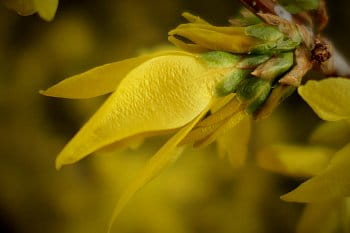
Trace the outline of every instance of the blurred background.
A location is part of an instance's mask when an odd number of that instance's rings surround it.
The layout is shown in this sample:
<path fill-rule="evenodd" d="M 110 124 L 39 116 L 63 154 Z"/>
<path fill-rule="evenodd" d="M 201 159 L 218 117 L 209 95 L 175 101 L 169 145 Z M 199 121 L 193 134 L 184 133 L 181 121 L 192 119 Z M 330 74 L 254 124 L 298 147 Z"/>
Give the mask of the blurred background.
<path fill-rule="evenodd" d="M 60 0 L 55 19 L 48 24 L 37 16 L 20 17 L 0 4 L 0 233 L 76 233 L 105 232 L 113 208 L 121 192 L 150 156 L 161 146 L 165 139 L 161 137 L 149 139 L 140 149 L 111 152 L 105 152 L 58 171 L 54 167 L 55 157 L 65 144 L 100 105 L 105 97 L 83 100 L 70 100 L 49 98 L 39 95 L 38 90 L 46 88 L 69 76 L 102 64 L 130 57 L 167 45 L 167 31 L 184 21 L 181 17 L 182 11 L 190 11 L 215 24 L 223 25 L 238 12 L 240 6 L 237 0 L 218 0 L 214 1 L 200 0 L 118 0 Z M 141 191 L 130 203 L 116 223 L 115 232 L 126 233 L 256 233 L 293 232 L 304 205 L 281 202 L 278 196 L 293 189 L 300 181 L 265 171 L 254 164 L 255 151 L 278 142 L 287 142 L 303 143 L 311 131 L 320 121 L 295 94 L 268 119 L 254 124 L 249 150 L 249 159 L 245 168 L 234 169 L 227 160 L 218 158 L 215 144 L 204 150 L 188 149 L 178 162 Z M 328 1 L 331 21 L 326 33 L 344 55 L 350 56 L 348 11 L 350 7 L 350 1 Z"/>

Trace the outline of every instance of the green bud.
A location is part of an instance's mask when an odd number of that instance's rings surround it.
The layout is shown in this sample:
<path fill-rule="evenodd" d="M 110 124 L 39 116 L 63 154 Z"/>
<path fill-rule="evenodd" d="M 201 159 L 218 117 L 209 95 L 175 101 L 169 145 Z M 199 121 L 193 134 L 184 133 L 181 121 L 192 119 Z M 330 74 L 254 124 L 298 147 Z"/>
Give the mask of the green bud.
<path fill-rule="evenodd" d="M 266 41 L 276 41 L 280 40 L 284 38 L 284 34 L 277 29 L 276 27 L 265 24 L 255 24 L 257 25 L 253 25 L 246 27 L 245 31 L 246 35 L 252 36 Z"/>
<path fill-rule="evenodd" d="M 201 57 L 208 66 L 213 67 L 219 67 L 221 68 L 230 67 L 236 64 L 241 58 L 239 55 L 235 55 L 227 52 L 219 51 L 212 51 L 205 53 L 201 54 Z"/>
<path fill-rule="evenodd" d="M 251 73 L 253 75 L 260 78 L 268 80 L 273 80 L 287 71 L 293 66 L 294 60 L 294 56 L 293 52 L 289 52 L 285 53 L 282 53 L 277 55 L 269 60 L 265 63 L 261 65 Z"/>
<path fill-rule="evenodd" d="M 219 96 L 225 96 L 231 93 L 235 92 L 240 82 L 246 78 L 249 74 L 251 72 L 250 70 L 234 69 L 222 82 L 218 84 L 216 88 L 217 94 Z"/>
<path fill-rule="evenodd" d="M 248 104 L 246 110 L 247 113 L 253 113 L 264 103 L 268 96 L 270 92 L 271 88 L 271 84 L 269 81 L 253 77 L 249 77 L 251 78 L 244 79 L 239 85 L 237 89 L 237 95 L 239 99 L 243 102 L 245 102 Z"/>

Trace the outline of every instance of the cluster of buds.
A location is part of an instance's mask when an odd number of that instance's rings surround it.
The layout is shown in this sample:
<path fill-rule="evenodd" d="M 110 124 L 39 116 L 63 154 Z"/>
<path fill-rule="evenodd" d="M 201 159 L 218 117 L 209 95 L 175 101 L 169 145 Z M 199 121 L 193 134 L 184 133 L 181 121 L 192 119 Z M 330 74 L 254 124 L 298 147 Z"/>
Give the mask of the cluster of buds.
<path fill-rule="evenodd" d="M 205 61 L 232 68 L 231 72 L 227 76 L 217 87 L 217 96 L 224 96 L 235 92 L 238 98 L 246 107 L 246 112 L 252 114 L 258 119 L 266 117 L 287 97 L 294 92 L 301 83 L 303 78 L 315 65 L 322 68 L 327 67 L 332 70 L 329 60 L 331 56 L 330 47 L 320 36 L 315 36 L 314 30 L 306 23 L 301 24 L 299 14 L 294 20 L 292 15 L 280 5 L 273 1 L 242 1 L 251 11 L 241 10 L 241 17 L 230 21 L 231 25 L 223 27 L 214 26 L 202 19 L 187 13 L 182 14 L 190 23 L 182 24 L 169 32 L 169 40 L 178 47 L 188 52 L 201 54 Z M 324 9 L 324 4 L 320 4 L 320 8 Z M 289 9 L 294 5 L 288 4 Z M 319 27 L 324 27 L 324 23 Z"/>

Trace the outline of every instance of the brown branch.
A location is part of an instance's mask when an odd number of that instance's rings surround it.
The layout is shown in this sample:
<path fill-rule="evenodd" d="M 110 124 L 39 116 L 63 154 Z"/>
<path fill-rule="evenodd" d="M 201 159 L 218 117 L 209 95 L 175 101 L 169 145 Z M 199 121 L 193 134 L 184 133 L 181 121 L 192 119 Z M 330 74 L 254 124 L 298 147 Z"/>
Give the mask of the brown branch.
<path fill-rule="evenodd" d="M 329 18 L 328 12 L 327 9 L 326 2 L 325 0 L 321 0 L 320 3 L 319 7 L 317 11 L 318 28 L 318 32 L 322 32 L 328 24 Z"/>
<path fill-rule="evenodd" d="M 271 0 L 240 0 L 241 3 L 247 8 L 254 13 L 264 13 L 275 14 L 276 16 L 275 7 L 275 1 Z"/>

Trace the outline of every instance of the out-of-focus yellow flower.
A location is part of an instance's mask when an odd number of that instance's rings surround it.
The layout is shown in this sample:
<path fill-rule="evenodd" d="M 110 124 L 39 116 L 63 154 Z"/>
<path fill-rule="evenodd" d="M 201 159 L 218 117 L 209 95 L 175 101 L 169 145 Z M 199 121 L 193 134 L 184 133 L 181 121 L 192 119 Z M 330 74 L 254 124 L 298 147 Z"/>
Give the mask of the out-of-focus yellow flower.
<path fill-rule="evenodd" d="M 301 218 L 297 227 L 297 233 L 335 232 L 341 228 L 346 233 L 348 229 L 347 220 L 350 209 L 348 205 L 350 193 L 350 178 L 349 174 L 350 164 L 350 110 L 349 106 L 350 98 L 350 80 L 343 78 L 329 78 L 321 81 L 309 81 L 306 85 L 299 87 L 299 93 L 303 98 L 322 119 L 328 121 L 319 126 L 311 135 L 310 140 L 310 145 L 292 145 L 284 144 L 271 146 L 260 152 L 258 156 L 258 161 L 259 165 L 266 169 L 286 175 L 296 177 L 306 177 L 310 179 L 303 183 L 293 191 L 282 196 L 282 200 L 308 203 Z"/>
<path fill-rule="evenodd" d="M 47 21 L 51 21 L 54 17 L 58 6 L 58 0 L 1 0 L 7 7 L 14 10 L 20 15 L 27 16 L 27 15 L 31 15 L 35 13 L 39 14 L 41 18 Z"/>
<path fill-rule="evenodd" d="M 258 157 L 261 166 L 277 172 L 293 176 L 315 176 L 298 187 L 298 188 L 282 197 L 282 199 L 289 201 L 302 202 L 314 202 L 325 201 L 350 196 L 350 178 L 348 170 L 350 169 L 350 109 L 349 105 L 350 99 L 350 80 L 343 78 L 329 78 L 321 81 L 309 81 L 306 85 L 299 87 L 299 93 L 303 98 L 323 120 L 331 121 L 318 128 L 312 135 L 310 141 L 315 145 L 305 146 L 298 146 L 284 145 L 274 146 L 260 153 Z"/>
<path fill-rule="evenodd" d="M 311 177 L 320 173 L 327 165 L 331 158 L 333 154 L 334 150 L 330 149 L 326 147 L 318 146 L 307 147 L 283 144 L 279 144 L 268 147 L 258 153 L 258 164 L 265 169 L 269 170 L 290 176 L 297 177 Z"/>
<path fill-rule="evenodd" d="M 329 164 L 323 172 L 304 183 L 295 190 L 290 193 L 283 196 L 283 199 L 290 201 L 307 202 L 312 202 L 350 196 L 350 178 L 349 174 L 350 164 L 350 140 L 348 144 L 338 151 L 333 157 Z M 350 121 L 350 80 L 343 78 L 330 78 L 318 82 L 316 81 L 309 81 L 306 85 L 299 88 L 299 93 L 321 118 L 327 121 L 334 121 L 343 120 Z M 335 133 L 334 137 L 338 137 Z"/>

